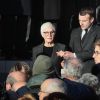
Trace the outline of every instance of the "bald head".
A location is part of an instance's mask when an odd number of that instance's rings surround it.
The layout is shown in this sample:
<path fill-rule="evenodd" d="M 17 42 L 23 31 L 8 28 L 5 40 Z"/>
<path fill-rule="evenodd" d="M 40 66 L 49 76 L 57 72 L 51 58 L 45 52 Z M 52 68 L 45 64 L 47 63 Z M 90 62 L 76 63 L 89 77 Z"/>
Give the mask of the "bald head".
<path fill-rule="evenodd" d="M 67 93 L 67 88 L 65 83 L 63 83 L 65 82 L 60 79 L 56 78 L 51 78 L 46 80 L 42 83 L 41 87 L 41 91 L 39 93 L 39 100 L 43 100 L 43 98 L 47 96 L 51 93 L 56 92 Z"/>
<path fill-rule="evenodd" d="M 49 93 L 55 92 L 59 92 L 66 93 L 66 84 L 64 83 L 65 82 L 60 79 L 56 78 L 50 78 L 52 79 L 48 79 L 43 82 L 41 86 L 41 90 Z"/>

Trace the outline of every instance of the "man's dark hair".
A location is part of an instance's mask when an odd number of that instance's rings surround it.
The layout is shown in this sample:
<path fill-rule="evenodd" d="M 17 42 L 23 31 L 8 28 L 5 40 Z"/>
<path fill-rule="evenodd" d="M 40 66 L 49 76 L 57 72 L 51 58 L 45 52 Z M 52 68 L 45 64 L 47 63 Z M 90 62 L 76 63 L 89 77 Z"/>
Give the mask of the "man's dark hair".
<path fill-rule="evenodd" d="M 71 98 L 65 94 L 60 92 L 55 92 L 51 93 L 42 100 L 71 100 Z"/>
<path fill-rule="evenodd" d="M 86 8 L 82 8 L 79 13 L 82 17 L 83 16 L 87 14 L 91 16 L 89 17 L 95 17 L 95 12 L 93 8 L 89 7 L 84 7 Z"/>

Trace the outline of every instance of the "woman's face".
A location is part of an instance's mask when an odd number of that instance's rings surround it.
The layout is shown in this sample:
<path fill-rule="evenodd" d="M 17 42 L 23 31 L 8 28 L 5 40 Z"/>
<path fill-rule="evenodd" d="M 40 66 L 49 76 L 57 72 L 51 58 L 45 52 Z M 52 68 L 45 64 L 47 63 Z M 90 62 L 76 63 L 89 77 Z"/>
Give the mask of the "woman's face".
<path fill-rule="evenodd" d="M 99 46 L 95 46 L 95 48 L 93 56 L 94 60 L 96 64 L 100 63 L 100 47 Z"/>
<path fill-rule="evenodd" d="M 47 43 L 52 43 L 54 39 L 55 33 L 55 32 L 52 28 L 49 27 L 48 29 L 47 27 L 43 33 L 43 36 L 42 37 L 44 38 L 44 42 Z"/>

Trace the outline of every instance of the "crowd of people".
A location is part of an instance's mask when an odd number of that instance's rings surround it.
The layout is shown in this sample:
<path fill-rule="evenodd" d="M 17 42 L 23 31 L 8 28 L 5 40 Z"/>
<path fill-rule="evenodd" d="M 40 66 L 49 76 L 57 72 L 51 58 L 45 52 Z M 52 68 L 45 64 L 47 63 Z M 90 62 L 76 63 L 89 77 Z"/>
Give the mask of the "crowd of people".
<path fill-rule="evenodd" d="M 55 39 L 56 32 L 56 28 L 54 24 L 50 22 L 46 22 L 41 25 L 40 31 L 41 35 L 43 38 L 43 42 L 39 45 L 35 47 L 33 47 L 32 52 L 32 56 L 33 66 L 31 70 L 30 66 L 25 62 L 20 61 L 13 66 L 10 70 L 7 76 L 5 84 L 5 90 L 4 94 L 5 98 L 0 98 L 3 100 L 100 100 L 100 26 L 99 26 L 94 23 L 95 19 L 95 14 L 94 10 L 90 7 L 86 7 L 81 9 L 78 16 L 80 27 L 73 30 L 71 34 L 69 46 L 64 45 L 66 44 L 59 43 L 55 43 L 54 39 Z"/>

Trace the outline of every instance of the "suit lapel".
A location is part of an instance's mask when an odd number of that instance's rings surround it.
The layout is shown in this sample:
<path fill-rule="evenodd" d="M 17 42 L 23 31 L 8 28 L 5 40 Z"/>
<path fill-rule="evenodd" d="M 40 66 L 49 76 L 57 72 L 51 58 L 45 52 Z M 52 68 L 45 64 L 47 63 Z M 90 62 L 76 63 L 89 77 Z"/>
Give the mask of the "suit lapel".
<path fill-rule="evenodd" d="M 88 41 L 90 38 L 92 31 L 93 33 L 94 27 L 91 27 L 90 31 L 89 29 L 89 33 L 88 31 L 84 38 L 84 42 L 83 40 L 82 44 L 83 49 L 84 47 L 88 42 Z"/>
<path fill-rule="evenodd" d="M 57 45 L 56 42 L 53 48 L 52 58 L 54 59 L 57 51 Z"/>
<path fill-rule="evenodd" d="M 85 45 L 87 38 L 89 34 L 89 32 L 85 33 L 85 34 L 82 40 L 81 41 L 82 47 Z"/>
<path fill-rule="evenodd" d="M 37 51 L 39 52 L 37 53 L 43 53 L 43 42 L 39 47 Z"/>
<path fill-rule="evenodd" d="M 76 40 L 80 40 L 77 42 L 80 44 L 80 48 L 82 45 L 81 37 L 82 31 L 80 28 L 78 39 Z"/>

